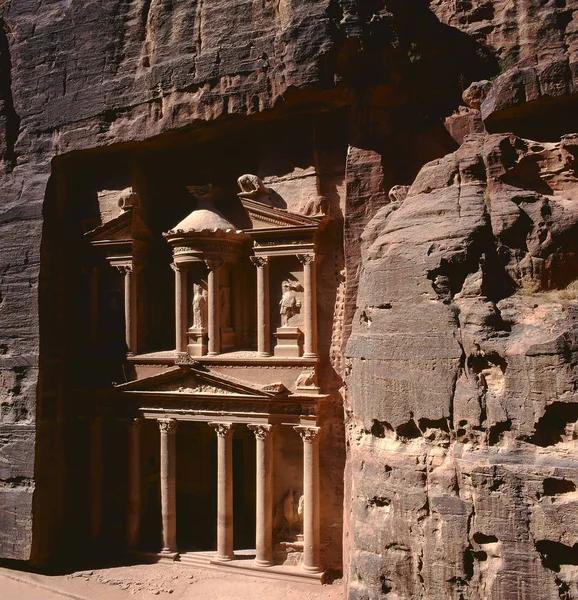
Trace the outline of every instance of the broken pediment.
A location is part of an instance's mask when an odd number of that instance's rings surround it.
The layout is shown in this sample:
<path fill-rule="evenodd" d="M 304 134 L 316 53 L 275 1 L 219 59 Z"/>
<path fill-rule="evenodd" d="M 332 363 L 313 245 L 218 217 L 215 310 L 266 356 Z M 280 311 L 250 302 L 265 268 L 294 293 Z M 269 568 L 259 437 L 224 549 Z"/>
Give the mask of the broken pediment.
<path fill-rule="evenodd" d="M 294 228 L 317 228 L 319 224 L 320 220 L 317 218 L 310 217 L 265 205 L 259 202 L 242 197 L 241 201 L 248 215 L 252 225 L 252 230 L 259 229 Z"/>
<path fill-rule="evenodd" d="M 286 387 L 279 383 L 260 386 L 229 377 L 199 366 L 171 367 L 162 373 L 115 386 L 118 391 L 149 394 L 164 393 L 172 393 L 197 396 L 216 395 L 245 396 L 243 397 L 268 399 L 287 396 L 289 392 Z"/>

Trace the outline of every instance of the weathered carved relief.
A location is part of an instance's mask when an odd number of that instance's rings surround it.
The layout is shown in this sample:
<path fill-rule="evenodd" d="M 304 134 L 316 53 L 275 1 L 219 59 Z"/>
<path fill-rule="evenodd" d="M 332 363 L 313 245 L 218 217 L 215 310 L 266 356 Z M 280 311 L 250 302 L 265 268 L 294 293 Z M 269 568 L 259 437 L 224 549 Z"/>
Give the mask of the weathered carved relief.
<path fill-rule="evenodd" d="M 282 327 L 289 327 L 289 323 L 292 317 L 299 313 L 301 308 L 301 303 L 294 291 L 299 291 L 303 289 L 299 284 L 295 284 L 287 280 L 282 283 L 282 288 L 283 292 L 282 297 L 279 303 Z"/>

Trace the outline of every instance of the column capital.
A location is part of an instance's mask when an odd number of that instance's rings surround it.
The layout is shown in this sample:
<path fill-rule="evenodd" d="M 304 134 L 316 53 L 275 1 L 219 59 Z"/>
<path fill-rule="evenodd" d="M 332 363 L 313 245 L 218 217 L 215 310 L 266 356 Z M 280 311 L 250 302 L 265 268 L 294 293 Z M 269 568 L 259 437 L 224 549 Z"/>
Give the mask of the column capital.
<path fill-rule="evenodd" d="M 204 262 L 210 272 L 211 271 L 218 270 L 222 265 L 223 267 L 224 261 L 222 260 L 205 260 Z"/>
<path fill-rule="evenodd" d="M 170 418 L 164 419 L 157 419 L 157 420 L 161 433 L 173 434 L 177 431 L 178 422 L 176 419 Z"/>
<path fill-rule="evenodd" d="M 132 262 L 131 263 L 121 264 L 116 264 L 112 265 L 123 275 L 126 275 L 130 273 L 136 272 L 136 268 Z"/>
<path fill-rule="evenodd" d="M 262 268 L 266 266 L 270 263 L 270 257 L 268 256 L 263 256 L 259 255 L 261 256 L 251 256 L 250 259 L 253 264 L 259 268 Z"/>
<path fill-rule="evenodd" d="M 234 423 L 229 423 L 209 422 L 208 425 L 213 428 L 214 428 L 218 436 L 226 438 L 232 436 L 234 427 Z"/>
<path fill-rule="evenodd" d="M 316 260 L 316 255 L 314 254 L 298 254 L 297 257 L 300 262 L 304 265 L 309 265 L 313 264 Z"/>
<path fill-rule="evenodd" d="M 257 439 L 261 440 L 265 440 L 271 433 L 273 426 L 269 424 L 248 424 L 247 426 L 254 434 Z"/>
<path fill-rule="evenodd" d="M 184 264 L 172 262 L 170 265 L 171 268 L 175 273 L 186 270 Z"/>
<path fill-rule="evenodd" d="M 294 429 L 301 437 L 304 443 L 311 443 L 318 438 L 320 431 L 320 427 L 304 426 L 295 426 Z"/>
<path fill-rule="evenodd" d="M 127 425 L 128 429 L 133 430 L 138 430 L 142 426 L 144 419 L 140 417 L 129 419 L 127 421 Z"/>

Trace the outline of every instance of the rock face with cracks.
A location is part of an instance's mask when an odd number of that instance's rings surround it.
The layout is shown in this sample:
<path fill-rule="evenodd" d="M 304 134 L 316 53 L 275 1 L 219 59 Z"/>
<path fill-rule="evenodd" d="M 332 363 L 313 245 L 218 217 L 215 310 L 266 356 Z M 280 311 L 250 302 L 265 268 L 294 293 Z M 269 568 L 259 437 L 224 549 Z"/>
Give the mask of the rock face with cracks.
<path fill-rule="evenodd" d="M 569 134 L 559 143 L 537 143 L 506 134 L 469 136 L 457 152 L 423 166 L 404 201 L 391 203 L 379 211 L 363 233 L 363 270 L 353 331 L 347 346 L 348 369 L 347 390 L 353 416 L 349 425 L 350 457 L 353 482 L 351 511 L 354 527 L 350 578 L 351 598 L 454 598 L 575 597 L 578 584 L 575 546 L 578 541 L 577 503 L 578 327 L 576 240 L 578 225 L 577 137 Z"/>

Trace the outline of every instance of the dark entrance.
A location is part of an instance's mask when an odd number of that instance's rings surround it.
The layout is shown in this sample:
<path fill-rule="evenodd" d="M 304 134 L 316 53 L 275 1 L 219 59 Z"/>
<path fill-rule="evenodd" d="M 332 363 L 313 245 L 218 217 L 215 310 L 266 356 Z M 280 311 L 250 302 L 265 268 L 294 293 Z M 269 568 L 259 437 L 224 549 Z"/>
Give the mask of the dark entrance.
<path fill-rule="evenodd" d="M 233 444 L 233 488 L 234 550 L 255 549 L 256 505 L 256 443 L 253 433 L 244 425 L 238 425 L 234 431 Z"/>
<path fill-rule="evenodd" d="M 217 441 L 215 431 L 205 423 L 180 421 L 177 433 L 177 544 L 180 551 L 203 551 L 216 550 L 216 530 L 217 526 L 216 515 L 217 493 Z"/>

